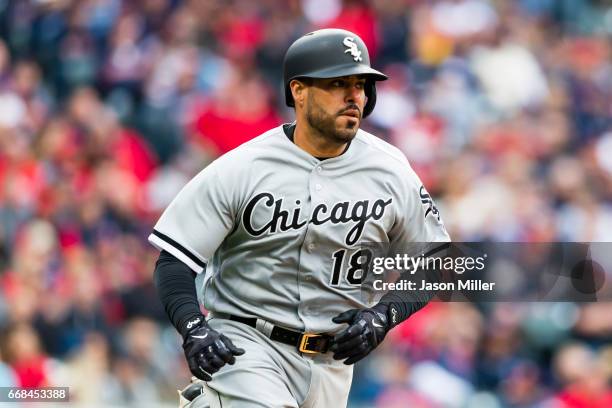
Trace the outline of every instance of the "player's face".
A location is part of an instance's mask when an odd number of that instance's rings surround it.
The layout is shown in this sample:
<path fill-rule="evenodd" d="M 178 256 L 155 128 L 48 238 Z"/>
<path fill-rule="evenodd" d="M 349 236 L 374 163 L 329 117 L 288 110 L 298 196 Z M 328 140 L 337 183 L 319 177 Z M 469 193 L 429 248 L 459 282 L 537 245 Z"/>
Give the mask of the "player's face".
<path fill-rule="evenodd" d="M 308 90 L 307 102 L 305 108 L 306 119 L 311 127 L 315 129 L 322 135 L 338 143 L 345 143 L 353 139 L 360 125 L 365 101 L 365 78 L 361 76 L 345 76 L 328 79 L 314 79 L 313 84 Z"/>

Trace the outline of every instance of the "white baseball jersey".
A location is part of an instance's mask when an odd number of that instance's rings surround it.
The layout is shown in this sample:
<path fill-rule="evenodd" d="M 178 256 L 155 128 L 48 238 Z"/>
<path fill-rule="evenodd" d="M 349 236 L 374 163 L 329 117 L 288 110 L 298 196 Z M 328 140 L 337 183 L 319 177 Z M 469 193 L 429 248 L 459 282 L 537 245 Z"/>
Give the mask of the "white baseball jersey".
<path fill-rule="evenodd" d="M 361 300 L 360 285 L 363 274 L 363 253 L 359 253 L 360 243 L 381 242 L 397 247 L 415 242 L 445 242 L 450 240 L 435 206 L 405 157 L 397 148 L 360 129 L 347 150 L 340 156 L 323 160 L 315 158 L 294 144 L 280 125 L 215 160 L 186 185 L 163 213 L 148 240 L 159 249 L 168 251 L 198 273 L 207 272 L 203 292 L 204 306 L 210 311 L 264 319 L 285 327 L 306 332 L 334 332 L 340 327 L 331 321 L 332 317 L 351 308 L 370 307 Z"/>

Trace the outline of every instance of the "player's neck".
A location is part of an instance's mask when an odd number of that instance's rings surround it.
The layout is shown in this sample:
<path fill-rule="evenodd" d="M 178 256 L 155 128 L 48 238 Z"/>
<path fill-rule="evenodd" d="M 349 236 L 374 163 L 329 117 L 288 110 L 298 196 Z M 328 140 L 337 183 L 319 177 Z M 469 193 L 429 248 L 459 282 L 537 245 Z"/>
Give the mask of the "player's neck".
<path fill-rule="evenodd" d="M 320 134 L 313 129 L 308 128 L 300 125 L 298 121 L 294 134 L 294 143 L 303 150 L 315 157 L 320 158 L 327 158 L 336 157 L 344 153 L 346 149 L 347 143 L 338 143 Z"/>

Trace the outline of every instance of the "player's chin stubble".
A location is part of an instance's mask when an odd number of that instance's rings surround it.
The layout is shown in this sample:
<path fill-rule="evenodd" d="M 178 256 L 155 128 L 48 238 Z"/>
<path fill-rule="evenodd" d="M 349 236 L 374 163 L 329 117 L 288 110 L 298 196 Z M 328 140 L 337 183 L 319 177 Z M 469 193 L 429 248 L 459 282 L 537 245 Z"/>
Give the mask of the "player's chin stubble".
<path fill-rule="evenodd" d="M 314 129 L 323 136 L 336 143 L 342 144 L 351 141 L 355 136 L 359 127 L 359 120 L 347 120 L 345 125 L 338 124 L 337 119 L 341 116 L 338 114 L 330 115 L 321 108 L 314 100 L 314 98 L 309 97 L 308 104 L 306 111 L 306 119 L 310 127 Z"/>

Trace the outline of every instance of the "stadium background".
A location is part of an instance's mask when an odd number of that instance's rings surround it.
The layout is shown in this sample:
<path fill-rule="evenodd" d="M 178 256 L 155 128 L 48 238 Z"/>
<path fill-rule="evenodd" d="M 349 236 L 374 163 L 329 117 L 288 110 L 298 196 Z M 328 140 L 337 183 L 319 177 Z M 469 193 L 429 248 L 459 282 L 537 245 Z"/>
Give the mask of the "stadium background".
<path fill-rule="evenodd" d="M 385 0 L 187 1 L 165 0 L 1 0 L 0 9 L 0 385 L 70 385 L 73 402 L 140 406 L 175 405 L 176 390 L 189 380 L 179 341 L 160 307 L 150 279 L 157 253 L 145 241 L 157 216 L 184 183 L 211 160 L 270 127 L 292 119 L 292 111 L 283 106 L 280 81 L 282 55 L 293 39 L 312 29 L 331 26 L 353 30 L 367 42 L 374 65 L 392 78 L 378 86 L 378 106 L 363 126 L 401 148 L 436 199 L 453 240 L 542 241 L 609 241 L 612 236 L 612 67 L 611 62 L 612 6 L 608 1 L 556 0 Z M 601 302 L 587 305 L 564 303 L 471 305 L 433 303 L 389 336 L 383 347 L 357 367 L 351 395 L 351 407 L 532 406 L 612 407 L 612 304 Z"/>

